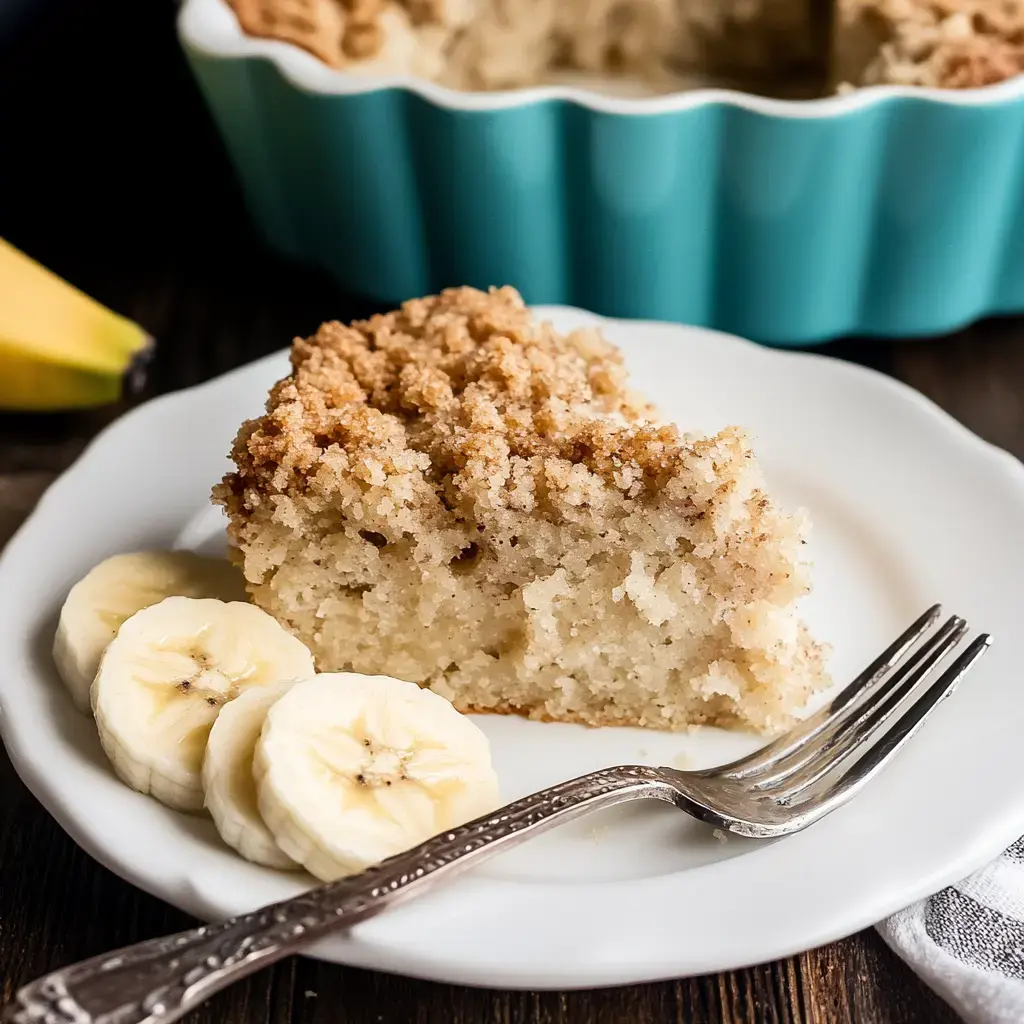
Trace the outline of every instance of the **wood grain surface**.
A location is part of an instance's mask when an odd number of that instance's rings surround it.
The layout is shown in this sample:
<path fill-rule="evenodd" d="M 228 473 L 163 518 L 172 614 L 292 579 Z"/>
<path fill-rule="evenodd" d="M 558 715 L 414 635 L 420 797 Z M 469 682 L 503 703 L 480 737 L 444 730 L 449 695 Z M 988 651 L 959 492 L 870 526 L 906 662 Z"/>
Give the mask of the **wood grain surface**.
<path fill-rule="evenodd" d="M 0 234 L 104 302 L 146 326 L 160 341 L 145 397 L 195 383 L 286 344 L 324 319 L 366 314 L 374 307 L 341 294 L 323 276 L 278 262 L 253 239 L 221 148 L 182 62 L 173 34 L 174 4 L 164 2 L 64 0 L 0 57 Z M 297 959 L 283 963 L 222 994 L 190 1019 L 191 1024 L 758 1024 L 949 1024 L 957 1019 L 884 946 L 872 931 L 785 961 L 719 975 L 643 986 L 575 993 L 504 993 L 439 985 Z M 61 964 L 188 925 L 187 917 L 120 881 L 76 848 L 25 790 L 5 757 L 0 760 L 0 978 L 5 998 L 19 984 Z M 1024 321 L 1006 320 L 979 325 L 950 338 L 914 342 L 846 341 L 825 348 L 834 357 L 860 361 L 909 382 L 988 440 L 1024 456 Z M 42 417 L 0 415 L 0 544 L 48 483 L 122 407 L 89 414 Z"/>

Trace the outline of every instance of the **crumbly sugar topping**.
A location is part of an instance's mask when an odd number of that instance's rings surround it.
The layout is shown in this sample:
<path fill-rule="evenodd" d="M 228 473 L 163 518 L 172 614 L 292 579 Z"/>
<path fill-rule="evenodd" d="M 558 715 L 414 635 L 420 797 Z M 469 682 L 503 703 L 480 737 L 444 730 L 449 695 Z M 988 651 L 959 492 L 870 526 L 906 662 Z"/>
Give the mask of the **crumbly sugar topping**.
<path fill-rule="evenodd" d="M 827 45 L 815 28 L 827 3 L 837 5 L 835 49 L 842 67 L 835 73 L 850 76 L 840 91 L 881 83 L 965 89 L 1003 81 L 1024 72 L 1024 0 L 796 0 L 593 0 L 551 0 L 519 4 L 480 0 L 229 0 L 247 34 L 295 43 L 335 68 L 378 74 L 411 74 L 463 89 L 510 88 L 548 80 L 553 70 L 569 68 L 610 79 L 624 75 L 639 76 L 655 93 L 683 89 L 693 73 L 709 74 L 729 85 L 730 74 L 797 69 L 824 59 Z M 868 53 L 861 53 L 864 28 L 870 41 Z M 844 54 L 857 53 L 851 69 Z"/>
<path fill-rule="evenodd" d="M 824 64 L 828 47 L 816 26 L 827 24 L 820 14 L 831 3 L 837 8 L 834 54 L 840 56 L 839 76 L 850 73 L 844 55 L 856 51 L 853 72 L 839 90 L 881 83 L 953 88 L 984 86 L 1024 73 L 1024 0 L 687 0 L 533 0 L 529 3 L 507 3 L 502 0 L 229 0 L 244 31 L 251 35 L 279 39 L 301 46 L 330 66 L 357 72 L 411 74 L 463 89 L 512 88 L 548 80 L 553 70 L 569 68 L 613 79 L 624 74 L 638 76 L 654 92 L 678 91 L 696 71 L 743 88 L 731 75 L 769 72 L 769 92 L 780 69 L 805 70 L 807 64 Z M 869 54 L 860 54 L 864 26 L 872 40 Z"/>
<path fill-rule="evenodd" d="M 709 72 L 722 84 L 750 74 L 774 80 L 780 66 L 803 66 L 820 47 L 810 27 L 812 0 L 595 0 L 322 0 L 229 0 L 244 31 L 253 36 L 281 39 L 304 48 L 329 65 L 355 73 L 416 75 L 460 89 L 479 90 L 514 88 L 558 80 L 568 72 L 599 76 L 599 81 L 630 80 L 645 93 L 673 92 Z"/>
<path fill-rule="evenodd" d="M 243 28 L 250 35 L 281 39 L 306 48 L 327 64 L 338 67 L 376 57 L 385 47 L 387 32 L 412 29 L 440 23 L 443 0 L 229 0 Z"/>
<path fill-rule="evenodd" d="M 963 89 L 994 84 L 1024 72 L 1024 0 L 855 0 L 855 4 L 874 25 L 882 41 L 875 58 L 864 71 L 862 84 L 895 84 Z"/>
<path fill-rule="evenodd" d="M 379 483 L 390 474 L 414 474 L 449 507 L 464 500 L 489 508 L 522 504 L 526 488 L 535 501 L 539 489 L 526 476 L 555 480 L 581 467 L 629 496 L 661 491 L 696 458 L 705 457 L 715 441 L 686 441 L 674 427 L 655 423 L 655 409 L 629 389 L 621 354 L 596 331 L 587 327 L 561 336 L 550 324 L 534 321 L 516 290 L 508 287 L 485 292 L 463 287 L 406 303 L 397 311 L 352 324 L 326 323 L 309 339 L 296 339 L 292 352 L 293 374 L 272 388 L 265 416 L 242 426 L 233 453 L 239 471 L 226 481 L 235 504 L 254 488 L 263 496 L 308 488 L 329 490 L 333 476 L 344 475 Z"/>

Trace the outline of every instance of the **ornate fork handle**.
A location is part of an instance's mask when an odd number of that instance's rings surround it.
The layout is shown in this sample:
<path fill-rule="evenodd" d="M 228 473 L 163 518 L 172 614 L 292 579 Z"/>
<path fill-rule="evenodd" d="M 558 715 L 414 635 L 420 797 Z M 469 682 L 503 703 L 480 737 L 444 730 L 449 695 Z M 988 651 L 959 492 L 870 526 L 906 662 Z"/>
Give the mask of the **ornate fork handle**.
<path fill-rule="evenodd" d="M 58 970 L 22 988 L 2 1015 L 6 1024 L 171 1024 L 207 997 L 245 975 L 298 951 L 301 947 L 337 929 L 347 928 L 380 912 L 389 905 L 422 892 L 444 876 L 450 876 L 535 833 L 598 808 L 648 796 L 671 801 L 677 794 L 657 768 L 625 766 L 599 771 L 520 799 L 486 816 L 435 837 L 356 876 L 318 887 L 294 898 L 227 921 L 144 942 Z"/>

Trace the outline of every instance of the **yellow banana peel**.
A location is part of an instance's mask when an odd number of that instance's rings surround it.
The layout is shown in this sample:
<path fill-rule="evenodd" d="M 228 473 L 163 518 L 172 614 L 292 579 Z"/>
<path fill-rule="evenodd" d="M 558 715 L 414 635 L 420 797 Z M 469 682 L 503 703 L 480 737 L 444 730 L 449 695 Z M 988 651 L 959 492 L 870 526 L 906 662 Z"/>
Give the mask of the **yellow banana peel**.
<path fill-rule="evenodd" d="M 51 411 L 87 408 L 109 404 L 141 386 L 154 341 L 140 326 L 104 307 L 0 238 L 0 410 Z"/>

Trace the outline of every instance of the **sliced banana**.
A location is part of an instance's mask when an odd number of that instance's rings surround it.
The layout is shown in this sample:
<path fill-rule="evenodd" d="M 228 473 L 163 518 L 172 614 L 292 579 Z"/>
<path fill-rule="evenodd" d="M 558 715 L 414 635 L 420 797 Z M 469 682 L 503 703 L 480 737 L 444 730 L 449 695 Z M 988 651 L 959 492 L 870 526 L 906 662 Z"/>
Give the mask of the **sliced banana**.
<path fill-rule="evenodd" d="M 247 689 L 310 676 L 315 671 L 309 650 L 262 610 L 250 604 L 173 596 L 128 617 L 104 652 L 92 688 L 92 704 L 101 743 L 118 776 L 129 786 L 175 808 L 197 812 L 203 808 L 202 767 L 209 732 L 222 706 Z"/>
<path fill-rule="evenodd" d="M 492 810 L 500 798 L 487 738 L 472 721 L 458 713 L 446 699 L 414 684 L 387 677 L 328 672 L 298 683 L 271 707 L 258 742 L 253 766 L 261 815 L 282 850 L 322 881 L 361 871 L 436 834 Z"/>
<path fill-rule="evenodd" d="M 259 814 L 253 771 L 254 750 L 268 712 L 273 704 L 291 688 L 293 682 L 284 682 L 246 690 L 222 708 L 210 732 L 206 747 L 202 776 L 206 805 L 223 840 L 249 861 L 274 868 L 295 869 L 298 865 L 280 849 Z"/>
<path fill-rule="evenodd" d="M 245 601 L 244 578 L 239 571 L 225 560 L 209 558 L 183 551 L 144 551 L 116 555 L 100 563 L 72 588 L 61 610 L 53 651 L 57 667 L 77 706 L 84 712 L 89 711 L 91 686 L 103 652 L 125 620 L 139 610 L 172 595 Z"/>

